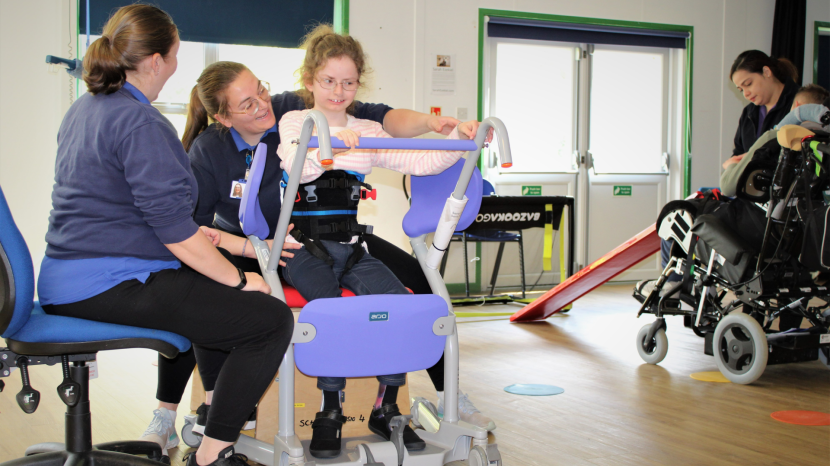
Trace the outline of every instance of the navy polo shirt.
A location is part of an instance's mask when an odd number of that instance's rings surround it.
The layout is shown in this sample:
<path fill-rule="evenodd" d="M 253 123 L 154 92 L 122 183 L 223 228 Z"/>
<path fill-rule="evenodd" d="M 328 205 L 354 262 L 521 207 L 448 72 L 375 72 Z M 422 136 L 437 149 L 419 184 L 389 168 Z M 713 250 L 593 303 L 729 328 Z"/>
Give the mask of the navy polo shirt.
<path fill-rule="evenodd" d="M 247 144 L 234 129 L 227 130 L 220 123 L 215 123 L 204 130 L 194 141 L 189 153 L 192 168 L 199 186 L 199 197 L 194 217 L 197 224 L 217 228 L 243 237 L 238 218 L 240 199 L 230 198 L 233 182 L 244 178 L 247 167 L 246 156 L 257 148 Z M 283 172 L 276 152 L 280 142 L 279 132 L 275 126 L 263 135 L 260 142 L 267 145 L 265 169 L 259 195 L 260 205 L 269 228 L 268 238 L 273 238 L 280 211 L 280 182 Z M 306 109 L 303 99 L 292 90 L 272 96 L 273 112 L 277 122 L 289 111 Z M 384 117 L 392 108 L 382 104 L 366 104 L 357 102 L 354 117 L 383 123 Z"/>

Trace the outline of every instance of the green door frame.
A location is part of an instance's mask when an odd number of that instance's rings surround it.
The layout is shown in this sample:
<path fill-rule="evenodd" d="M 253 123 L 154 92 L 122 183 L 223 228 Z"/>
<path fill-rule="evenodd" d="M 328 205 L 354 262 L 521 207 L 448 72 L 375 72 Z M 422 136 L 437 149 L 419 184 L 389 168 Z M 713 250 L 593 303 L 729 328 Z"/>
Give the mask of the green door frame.
<path fill-rule="evenodd" d="M 691 193 L 691 169 L 692 103 L 693 54 L 694 32 L 694 27 L 683 25 L 616 20 L 513 11 L 479 8 L 478 35 L 478 106 L 477 117 L 480 122 L 483 118 L 484 98 L 484 44 L 486 33 L 485 17 L 494 17 L 568 23 L 623 27 L 627 28 L 682 32 L 688 32 L 690 37 L 686 39 L 686 71 L 683 102 L 685 123 L 683 133 L 683 192 L 685 197 Z M 476 280 L 471 286 L 480 287 L 481 279 L 481 272 L 480 261 L 476 261 Z M 481 245 L 477 242 L 476 249 L 477 258 L 481 256 Z"/>
<path fill-rule="evenodd" d="M 815 83 L 818 79 L 818 44 L 819 40 L 820 30 L 830 31 L 830 22 L 816 21 L 814 23 L 814 31 L 813 54 L 813 77 L 812 82 Z"/>
<path fill-rule="evenodd" d="M 333 28 L 337 34 L 349 35 L 349 0 L 334 0 Z"/>

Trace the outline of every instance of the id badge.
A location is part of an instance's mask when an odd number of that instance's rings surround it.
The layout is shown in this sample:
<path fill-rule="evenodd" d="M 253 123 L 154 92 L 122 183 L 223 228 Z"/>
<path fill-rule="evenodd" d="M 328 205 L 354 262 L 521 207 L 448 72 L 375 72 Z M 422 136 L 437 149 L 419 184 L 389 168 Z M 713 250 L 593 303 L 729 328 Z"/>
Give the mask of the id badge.
<path fill-rule="evenodd" d="M 232 181 L 230 193 L 230 199 L 242 199 L 246 185 L 246 181 L 243 179 Z"/>

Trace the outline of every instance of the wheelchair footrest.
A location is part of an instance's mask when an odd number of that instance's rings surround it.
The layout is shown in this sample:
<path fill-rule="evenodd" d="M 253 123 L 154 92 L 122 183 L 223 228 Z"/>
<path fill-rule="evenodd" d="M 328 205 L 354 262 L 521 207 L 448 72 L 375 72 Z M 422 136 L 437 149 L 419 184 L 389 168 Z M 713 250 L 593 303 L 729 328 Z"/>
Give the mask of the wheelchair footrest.
<path fill-rule="evenodd" d="M 826 334 L 811 333 L 805 332 L 790 332 L 786 333 L 768 334 L 767 340 L 770 345 L 777 347 L 794 350 L 818 348 L 822 346 L 830 346 L 830 335 Z"/>

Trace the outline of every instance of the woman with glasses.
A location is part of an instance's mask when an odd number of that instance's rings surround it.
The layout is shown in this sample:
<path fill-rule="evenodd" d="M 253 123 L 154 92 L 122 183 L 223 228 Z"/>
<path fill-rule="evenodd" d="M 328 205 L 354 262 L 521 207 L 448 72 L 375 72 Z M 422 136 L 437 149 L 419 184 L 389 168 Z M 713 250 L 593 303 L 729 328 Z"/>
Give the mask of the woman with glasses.
<path fill-rule="evenodd" d="M 244 272 L 227 260 L 229 253 L 243 254 L 244 239 L 223 238 L 224 251 L 217 248 L 193 220 L 199 186 L 172 124 L 152 104 L 177 67 L 179 33 L 169 14 L 153 6 L 137 4 L 119 8 L 104 26 L 102 37 L 92 43 L 84 59 L 84 79 L 89 92 L 78 99 L 67 112 L 59 129 L 53 202 L 46 239 L 48 245 L 38 281 L 38 292 L 45 312 L 51 314 L 172 332 L 190 339 L 199 360 L 203 347 L 225 353 L 227 361 L 216 374 L 217 389 L 201 446 L 193 456 L 193 465 L 246 466 L 232 448 L 247 417 L 273 379 L 293 333 L 293 316 L 285 304 L 270 295 L 270 288 L 259 274 Z M 167 436 L 153 439 L 166 449 L 172 439 Z M 158 417 L 159 431 L 171 424 L 166 416 Z"/>
<path fill-rule="evenodd" d="M 220 230 L 220 241 L 246 241 L 239 225 L 238 214 L 240 201 L 230 195 L 233 186 L 246 180 L 257 144 L 261 142 L 267 145 L 267 162 L 260 189 L 260 205 L 273 238 L 280 211 L 282 169 L 276 152 L 280 142 L 277 121 L 290 111 L 306 109 L 305 101 L 295 92 L 289 91 L 271 96 L 269 83 L 260 80 L 243 64 L 232 62 L 217 62 L 207 67 L 202 73 L 192 91 L 185 131 L 182 142 L 189 155 L 199 187 L 199 198 L 195 213 L 196 224 Z M 158 411 L 144 438 L 154 436 L 178 440 L 175 427 L 175 413 L 195 364 L 194 354 L 184 353 L 173 361 L 159 356 Z M 448 135 L 459 122 L 452 117 L 439 117 L 403 109 L 393 109 L 385 105 L 356 102 L 354 116 L 381 123 L 386 131 L 396 137 L 412 137 L 432 131 Z M 368 234 L 363 237 L 372 255 L 386 265 L 405 286 L 417 294 L 432 293 L 415 257 L 377 236 Z M 216 378 L 227 354 L 213 351 L 211 358 L 200 352 L 199 369 L 206 393 L 206 402 L 199 407 L 194 432 L 202 432 L 211 404 Z M 491 430 L 496 427 L 492 420 L 480 413 L 464 394 L 459 393 L 459 413 L 462 420 Z M 233 258 L 234 264 L 247 272 L 261 272 L 249 242 L 244 242 L 242 255 Z M 438 393 L 439 409 L 443 409 L 444 358 L 427 371 Z M 162 429 L 156 419 L 165 415 L 174 422 L 167 422 Z M 255 427 L 255 413 L 251 413 L 246 429 Z M 285 249 L 296 249 L 301 247 L 295 243 L 285 243 Z M 291 257 L 291 252 L 283 252 L 283 256 Z"/>

